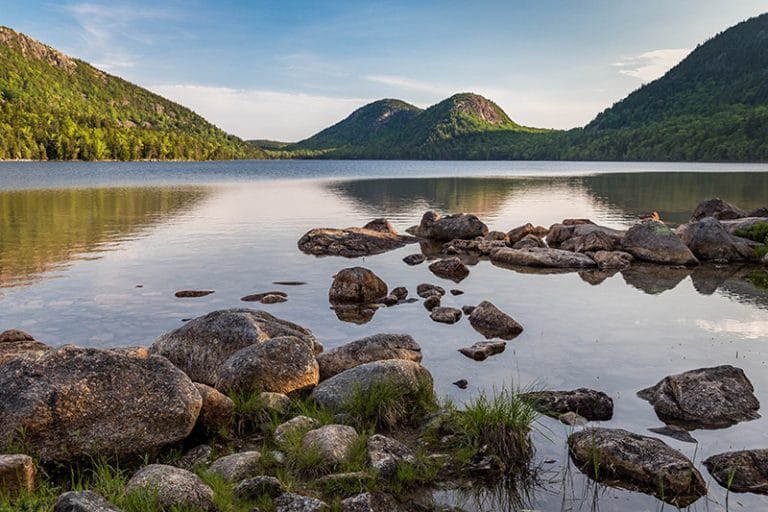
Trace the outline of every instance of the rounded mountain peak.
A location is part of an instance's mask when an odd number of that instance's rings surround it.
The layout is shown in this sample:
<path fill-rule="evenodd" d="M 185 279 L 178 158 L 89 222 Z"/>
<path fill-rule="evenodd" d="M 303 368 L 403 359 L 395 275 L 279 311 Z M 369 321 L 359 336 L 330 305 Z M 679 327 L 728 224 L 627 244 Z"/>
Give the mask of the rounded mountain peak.
<path fill-rule="evenodd" d="M 441 103 L 451 111 L 458 112 L 479 119 L 486 123 L 494 125 L 501 125 L 513 123 L 507 114 L 496 104 L 492 101 L 484 97 L 474 93 L 465 92 L 456 94 L 445 100 Z"/>

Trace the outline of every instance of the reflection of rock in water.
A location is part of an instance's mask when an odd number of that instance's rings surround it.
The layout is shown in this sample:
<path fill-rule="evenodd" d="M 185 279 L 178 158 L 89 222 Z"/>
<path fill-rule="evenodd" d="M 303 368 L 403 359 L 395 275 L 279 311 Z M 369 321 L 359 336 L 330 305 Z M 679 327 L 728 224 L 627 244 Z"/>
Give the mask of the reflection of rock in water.
<path fill-rule="evenodd" d="M 376 305 L 366 305 L 362 306 L 352 304 L 348 305 L 336 305 L 332 307 L 337 317 L 340 321 L 352 323 L 360 325 L 370 322 L 377 310 Z"/>
<path fill-rule="evenodd" d="M 594 286 L 598 285 L 602 283 L 607 279 L 613 276 L 618 273 L 618 269 L 606 269 L 604 270 L 584 270 L 579 272 L 579 276 L 580 276 L 582 280 Z"/>
<path fill-rule="evenodd" d="M 718 289 L 720 293 L 739 302 L 756 306 L 762 309 L 768 309 L 768 290 L 764 290 L 756 287 L 744 278 L 749 272 L 763 267 L 747 265 L 743 267 L 735 274 L 724 282 Z"/>
<path fill-rule="evenodd" d="M 727 265 L 701 265 L 693 269 L 691 276 L 691 280 L 696 291 L 703 295 L 711 295 L 722 285 L 729 279 L 740 273 L 745 265 L 735 264 Z"/>
<path fill-rule="evenodd" d="M 691 269 L 684 267 L 671 267 L 660 265 L 636 263 L 630 267 L 621 271 L 622 276 L 627 284 L 648 294 L 659 294 L 669 290 L 673 289 L 691 273 Z"/>

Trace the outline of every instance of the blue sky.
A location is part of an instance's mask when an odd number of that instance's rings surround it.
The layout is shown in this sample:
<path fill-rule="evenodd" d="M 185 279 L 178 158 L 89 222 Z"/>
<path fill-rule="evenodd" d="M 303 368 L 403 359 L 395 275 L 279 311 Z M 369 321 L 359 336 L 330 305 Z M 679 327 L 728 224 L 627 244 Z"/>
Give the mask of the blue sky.
<path fill-rule="evenodd" d="M 700 43 L 740 21 L 768 10 L 766 0 L 647 0 L 632 2 L 615 0 L 399 1 L 143 1 L 88 1 L 0 0 L 0 23 L 186 105 L 224 129 L 241 137 L 297 141 L 339 120 L 361 105 L 385 97 L 395 97 L 426 108 L 456 92 L 473 91 L 495 100 L 515 121 L 529 126 L 565 128 L 584 125 L 599 112 L 644 83 L 657 78 Z"/>

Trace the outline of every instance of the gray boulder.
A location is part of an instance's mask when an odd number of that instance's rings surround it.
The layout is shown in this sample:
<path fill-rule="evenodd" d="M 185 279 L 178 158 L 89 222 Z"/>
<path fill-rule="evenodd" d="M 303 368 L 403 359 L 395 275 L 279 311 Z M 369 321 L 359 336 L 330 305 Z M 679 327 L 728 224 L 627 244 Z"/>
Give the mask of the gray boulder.
<path fill-rule="evenodd" d="M 457 257 L 451 257 L 436 261 L 429 265 L 429 269 L 437 276 L 445 279 L 449 279 L 455 282 L 459 282 L 466 278 L 469 274 L 469 270 L 465 264 Z"/>
<path fill-rule="evenodd" d="M 713 198 L 701 202 L 695 209 L 689 222 L 695 222 L 707 217 L 711 217 L 720 220 L 726 220 L 739 219 L 748 216 L 747 212 L 719 198 Z"/>
<path fill-rule="evenodd" d="M 292 336 L 281 336 L 242 349 L 234 354 L 221 365 L 218 372 L 219 376 L 216 387 L 221 390 L 264 391 L 287 394 L 297 390 L 311 388 L 319 382 L 319 367 L 313 351 L 302 339 Z"/>
<path fill-rule="evenodd" d="M 20 494 L 29 494 L 34 492 L 36 487 L 36 482 L 37 468 L 33 460 L 30 456 L 22 454 L 0 454 L 0 496 L 16 497 Z"/>
<path fill-rule="evenodd" d="M 672 230 L 660 221 L 649 219 L 632 226 L 627 232 L 622 242 L 621 249 L 629 253 L 634 257 L 639 260 L 655 263 L 675 265 L 693 265 L 698 264 L 698 260 L 690 250 L 675 234 Z"/>
<path fill-rule="evenodd" d="M 741 369 L 728 365 L 698 369 L 666 377 L 653 386 L 639 391 L 637 395 L 651 403 L 658 417 L 665 423 L 679 426 L 691 430 L 699 428 L 712 429 L 729 427 L 741 421 L 752 420 L 761 417 L 757 412 L 760 405 L 758 400 L 755 396 L 752 384 Z"/>
<path fill-rule="evenodd" d="M 588 268 L 595 267 L 597 263 L 589 257 L 583 254 L 564 250 L 548 248 L 531 248 L 517 249 L 507 248 L 505 249 L 500 249 L 491 253 L 490 258 L 492 263 L 499 266 L 525 266 L 549 268 Z"/>
<path fill-rule="evenodd" d="M 21 330 L 11 329 L 0 333 L 0 366 L 17 357 L 37 357 L 48 351 L 51 347 L 41 342 L 37 341 L 29 334 Z"/>
<path fill-rule="evenodd" d="M 298 325 L 275 317 L 267 312 L 241 308 L 215 311 L 189 321 L 183 326 L 159 337 L 150 348 L 151 352 L 166 357 L 189 376 L 193 381 L 216 387 L 219 368 L 228 358 L 241 349 L 281 336 L 294 336 L 302 340 L 316 353 L 321 352 L 322 348 L 310 331 Z"/>
<path fill-rule="evenodd" d="M 122 512 L 102 496 L 92 491 L 84 490 L 86 491 L 77 491 L 65 492 L 58 497 L 54 507 L 53 512 Z"/>
<path fill-rule="evenodd" d="M 473 239 L 479 236 L 484 236 L 488 234 L 488 227 L 474 215 L 462 213 L 443 216 L 433 211 L 428 211 L 423 216 L 419 225 L 409 229 L 409 232 L 417 237 L 440 241 L 450 241 L 454 239 Z"/>
<path fill-rule="evenodd" d="M 408 464 L 414 466 L 420 464 L 414 452 L 400 441 L 378 434 L 371 435 L 367 442 L 368 459 L 370 464 L 379 474 L 383 478 L 395 478 L 398 464 Z"/>
<path fill-rule="evenodd" d="M 359 436 L 357 432 L 353 427 L 345 425 L 332 424 L 308 431 L 304 436 L 302 442 L 302 449 L 306 452 L 316 451 L 322 456 L 323 464 L 329 466 L 340 464 L 345 461 L 351 448 L 357 440 Z"/>
<path fill-rule="evenodd" d="M 705 459 L 703 463 L 718 483 L 730 491 L 735 492 L 747 492 L 768 495 L 768 449 L 754 449 L 717 454 Z"/>
<path fill-rule="evenodd" d="M 188 508 L 212 512 L 216 510 L 213 500 L 214 492 L 202 479 L 193 473 L 176 467 L 158 464 L 153 464 L 144 467 L 134 474 L 126 486 L 125 490 L 127 494 L 138 492 L 148 492 L 156 495 L 160 505 L 164 509 L 169 509 L 173 507 Z"/>
<path fill-rule="evenodd" d="M 277 497 L 273 502 L 275 508 L 275 512 L 327 512 L 331 508 L 324 502 L 314 498 L 293 493 L 287 492 Z"/>
<path fill-rule="evenodd" d="M 679 226 L 676 230 L 676 234 L 698 259 L 704 261 L 725 262 L 750 260 L 754 258 L 754 251 L 747 241 L 731 235 L 716 218 L 706 217 L 700 221 Z"/>
<path fill-rule="evenodd" d="M 202 405 L 202 399 L 197 389 L 188 377 L 166 359 L 158 356 L 136 357 L 114 351 L 66 346 L 56 350 L 51 350 L 36 359 L 15 358 L 0 368 L 0 439 L 11 440 L 20 432 L 24 433 L 24 442 L 30 454 L 45 461 L 68 461 L 78 457 L 106 455 L 117 456 L 151 452 L 163 446 L 186 438 L 194 426 Z"/>
<path fill-rule="evenodd" d="M 591 421 L 606 421 L 611 419 L 613 414 L 613 401 L 606 393 L 586 388 L 580 388 L 575 390 L 563 391 L 541 391 L 524 393 L 520 396 L 530 402 L 535 409 L 543 414 L 554 417 L 559 417 L 563 414 L 573 412 Z"/>
<path fill-rule="evenodd" d="M 412 237 L 399 235 L 389 222 L 385 219 L 375 219 L 361 228 L 352 227 L 344 229 L 322 228 L 312 229 L 301 237 L 298 242 L 299 249 L 304 253 L 316 255 L 328 255 L 348 257 L 357 257 L 378 254 L 402 247 L 407 243 L 412 243 L 417 240 Z"/>
<path fill-rule="evenodd" d="M 483 301 L 474 308 L 469 316 L 469 321 L 473 328 L 488 339 L 496 337 L 506 340 L 510 340 L 516 337 L 523 331 L 523 327 L 510 316 L 500 310 L 494 305 L 488 301 Z"/>
<path fill-rule="evenodd" d="M 359 304 L 368 304 L 376 302 L 388 295 L 388 286 L 377 275 L 368 269 L 361 267 L 354 267 L 341 270 L 335 275 L 329 291 L 329 301 L 333 304 L 346 304 L 350 303 Z"/>
<path fill-rule="evenodd" d="M 209 472 L 220 477 L 228 483 L 232 483 L 256 476 L 259 472 L 261 468 L 261 453 L 258 451 L 246 451 L 221 457 L 213 462 L 208 469 Z"/>
<path fill-rule="evenodd" d="M 319 365 L 320 380 L 324 380 L 341 372 L 362 364 L 380 360 L 393 359 L 403 359 L 421 363 L 422 357 L 421 348 L 411 336 L 406 334 L 376 334 L 349 343 L 317 355 L 316 359 Z"/>
<path fill-rule="evenodd" d="M 654 495 L 658 498 L 677 507 L 684 508 L 706 494 L 707 488 L 702 476 L 686 456 L 670 447 L 659 439 L 635 434 L 621 429 L 587 428 L 569 436 L 568 441 L 570 456 L 578 468 L 591 479 Z"/>

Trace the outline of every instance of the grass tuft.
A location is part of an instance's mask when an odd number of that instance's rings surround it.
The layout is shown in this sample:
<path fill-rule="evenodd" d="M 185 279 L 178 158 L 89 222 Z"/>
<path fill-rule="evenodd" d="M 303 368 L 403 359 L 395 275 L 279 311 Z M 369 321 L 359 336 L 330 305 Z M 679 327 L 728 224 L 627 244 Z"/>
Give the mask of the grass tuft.
<path fill-rule="evenodd" d="M 417 391 L 413 392 L 393 381 L 386 380 L 374 383 L 368 388 L 356 387 L 348 400 L 343 404 L 343 410 L 350 415 L 358 430 L 393 430 L 398 427 L 415 425 L 425 414 L 435 411 L 438 406 L 436 397 L 431 386 L 420 386 Z"/>

